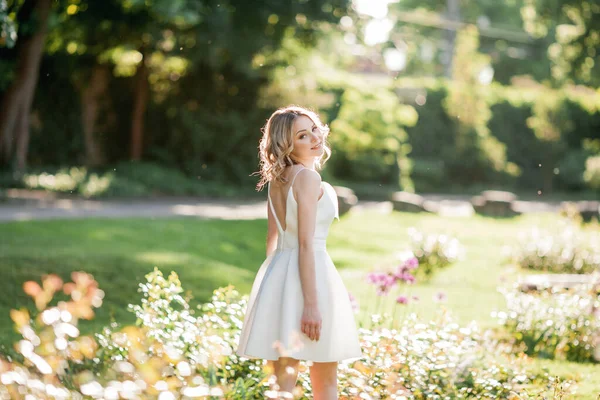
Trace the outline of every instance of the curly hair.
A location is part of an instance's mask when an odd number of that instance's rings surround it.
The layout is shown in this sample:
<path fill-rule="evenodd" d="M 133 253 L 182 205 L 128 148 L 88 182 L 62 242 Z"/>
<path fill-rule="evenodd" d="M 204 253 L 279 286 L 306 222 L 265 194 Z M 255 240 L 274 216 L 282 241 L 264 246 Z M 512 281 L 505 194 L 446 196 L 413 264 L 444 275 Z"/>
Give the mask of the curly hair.
<path fill-rule="evenodd" d="M 274 180 L 284 183 L 287 181 L 283 176 L 286 167 L 299 163 L 292 158 L 293 144 L 293 134 L 292 129 L 294 121 L 301 116 L 306 116 L 314 122 L 323 135 L 323 145 L 324 153 L 316 162 L 317 169 L 321 169 L 325 162 L 329 159 L 331 152 L 327 139 L 329 132 L 329 127 L 321 122 L 319 117 L 314 111 L 300 106 L 292 105 L 278 109 L 274 112 L 261 130 L 263 134 L 259 144 L 260 169 L 257 173 L 261 178 L 257 186 L 257 190 L 262 190 L 266 184 Z"/>

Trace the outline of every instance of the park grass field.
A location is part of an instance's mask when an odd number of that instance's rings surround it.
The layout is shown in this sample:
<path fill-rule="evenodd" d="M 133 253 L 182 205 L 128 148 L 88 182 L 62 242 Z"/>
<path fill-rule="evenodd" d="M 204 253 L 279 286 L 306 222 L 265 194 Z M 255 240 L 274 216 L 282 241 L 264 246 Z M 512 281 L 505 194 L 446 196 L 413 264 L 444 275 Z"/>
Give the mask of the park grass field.
<path fill-rule="evenodd" d="M 214 288 L 231 284 L 244 293 L 248 293 L 256 271 L 264 259 L 265 220 L 233 221 L 174 218 L 168 219 L 95 219 L 17 222 L 0 224 L 0 346 L 8 347 L 17 339 L 9 317 L 9 309 L 31 305 L 22 291 L 22 284 L 27 280 L 39 280 L 45 273 L 56 273 L 67 280 L 72 271 L 85 271 L 93 274 L 106 294 L 103 305 L 94 320 L 81 325 L 83 333 L 97 331 L 113 319 L 122 323 L 134 323 L 133 314 L 127 311 L 127 304 L 139 302 L 138 283 L 144 281 L 144 275 L 156 267 L 166 273 L 176 270 L 185 289 L 199 302 L 207 300 Z M 418 296 L 420 301 L 408 305 L 404 312 L 415 312 L 423 319 L 435 318 L 442 308 L 451 312 L 457 322 L 464 324 L 474 320 L 483 328 L 494 328 L 496 324 L 490 313 L 504 307 L 503 296 L 496 291 L 498 285 L 513 281 L 520 272 L 504 264 L 503 247 L 516 243 L 518 232 L 534 225 L 549 228 L 555 225 L 559 217 L 555 214 L 531 214 L 509 219 L 499 219 L 476 216 L 469 218 L 441 217 L 433 214 L 381 213 L 369 211 L 349 214 L 333 225 L 328 242 L 329 253 L 339 269 L 350 292 L 358 299 L 361 309 L 358 319 L 362 325 L 378 303 L 373 289 L 363 282 L 367 271 L 396 266 L 396 254 L 408 247 L 408 227 L 432 233 L 446 233 L 458 238 L 466 249 L 465 258 L 437 274 L 431 281 L 407 287 L 402 293 Z M 600 392 L 600 365 L 574 363 L 549 360 L 532 360 L 532 365 L 539 370 L 547 369 L 551 375 L 576 379 L 579 383 L 576 398 L 595 399 Z M 395 292 L 380 307 L 391 310 Z M 440 304 L 433 299 L 440 291 L 446 295 L 446 301 Z"/>

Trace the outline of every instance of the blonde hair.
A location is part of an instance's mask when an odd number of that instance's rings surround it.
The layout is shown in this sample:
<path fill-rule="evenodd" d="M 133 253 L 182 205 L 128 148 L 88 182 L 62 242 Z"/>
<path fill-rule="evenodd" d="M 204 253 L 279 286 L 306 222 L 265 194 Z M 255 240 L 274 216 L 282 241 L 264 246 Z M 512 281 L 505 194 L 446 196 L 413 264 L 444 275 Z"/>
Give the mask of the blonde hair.
<path fill-rule="evenodd" d="M 262 177 L 257 185 L 257 190 L 262 190 L 266 184 L 272 181 L 287 182 L 283 175 L 286 167 L 296 164 L 298 163 L 292 159 L 293 143 L 293 124 L 296 119 L 301 116 L 306 116 L 314 122 L 323 135 L 323 145 L 324 153 L 316 162 L 317 169 L 321 169 L 325 162 L 329 159 L 331 152 L 327 139 L 329 132 L 329 127 L 321 122 L 319 116 L 311 110 L 299 106 L 291 105 L 292 106 L 282 107 L 274 112 L 261 130 L 263 134 L 259 144 L 260 170 L 256 173 Z"/>

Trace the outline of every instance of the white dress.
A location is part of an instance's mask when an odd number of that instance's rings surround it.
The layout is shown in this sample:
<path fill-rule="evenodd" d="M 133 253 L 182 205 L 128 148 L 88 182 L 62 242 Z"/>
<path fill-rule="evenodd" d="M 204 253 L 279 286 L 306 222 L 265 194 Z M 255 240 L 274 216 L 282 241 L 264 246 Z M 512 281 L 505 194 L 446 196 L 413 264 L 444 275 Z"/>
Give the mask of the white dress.
<path fill-rule="evenodd" d="M 286 201 L 285 232 L 278 220 L 271 200 L 269 187 L 268 202 L 277 224 L 278 232 L 277 250 L 267 257 L 257 273 L 251 292 L 240 338 L 239 346 L 236 352 L 240 357 L 276 360 L 281 356 L 316 362 L 330 362 L 362 358 L 355 320 L 348 292 L 326 249 L 326 240 L 330 226 L 334 218 L 338 218 L 338 206 L 336 193 L 330 185 L 323 182 L 324 192 L 318 201 L 314 241 L 315 269 L 318 302 L 318 306 L 322 319 L 321 335 L 319 341 L 312 341 L 300 331 L 300 325 L 303 308 L 303 295 L 299 273 L 298 250 L 298 206 L 292 192 L 294 180 L 301 169 L 293 179 L 288 192 Z"/>

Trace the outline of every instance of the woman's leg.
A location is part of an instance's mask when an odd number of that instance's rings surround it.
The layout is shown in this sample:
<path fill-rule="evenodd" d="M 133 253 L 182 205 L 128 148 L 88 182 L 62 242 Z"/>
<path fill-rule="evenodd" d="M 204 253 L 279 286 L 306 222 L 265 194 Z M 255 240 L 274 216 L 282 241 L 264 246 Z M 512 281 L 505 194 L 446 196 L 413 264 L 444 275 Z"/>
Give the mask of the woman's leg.
<path fill-rule="evenodd" d="M 337 370 L 338 362 L 332 362 L 320 363 L 314 362 L 310 368 L 310 377 L 314 396 L 314 400 L 334 400 L 338 399 L 337 390 Z"/>
<path fill-rule="evenodd" d="M 277 384 L 279 387 L 278 391 L 292 392 L 296 384 L 298 372 L 299 361 L 292 358 L 282 357 L 277 361 L 270 361 L 273 372 L 277 380 Z"/>

